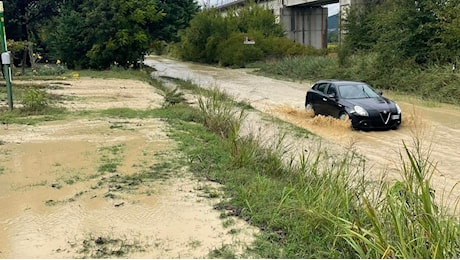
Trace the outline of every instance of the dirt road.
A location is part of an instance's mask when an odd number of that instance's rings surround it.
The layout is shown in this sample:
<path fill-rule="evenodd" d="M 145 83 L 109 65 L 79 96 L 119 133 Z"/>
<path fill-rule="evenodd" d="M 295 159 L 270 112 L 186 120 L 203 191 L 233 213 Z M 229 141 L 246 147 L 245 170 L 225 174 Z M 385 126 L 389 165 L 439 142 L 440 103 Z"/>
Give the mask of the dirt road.
<path fill-rule="evenodd" d="M 403 122 L 401 128 L 395 131 L 372 132 L 352 131 L 348 126 L 344 127 L 342 122 L 322 117 L 313 117 L 304 113 L 304 102 L 305 94 L 311 83 L 290 82 L 254 75 L 247 69 L 235 69 L 219 68 L 175 61 L 155 56 L 147 59 L 145 63 L 155 68 L 157 75 L 189 80 L 205 88 L 211 88 L 216 87 L 223 90 L 237 99 L 249 102 L 253 107 L 305 128 L 327 140 L 344 147 L 351 147 L 367 158 L 367 166 L 368 174 L 378 176 L 383 174 L 391 178 L 399 178 L 400 156 L 404 142 L 410 147 L 414 145 L 413 138 L 419 138 L 423 145 L 423 151 L 437 167 L 433 176 L 433 186 L 436 190 L 437 197 L 446 199 L 446 203 L 451 204 L 460 196 L 460 187 L 455 186 L 460 180 L 460 107 L 440 104 L 432 104 L 424 105 L 420 101 L 406 97 L 395 98 L 403 110 Z"/>
<path fill-rule="evenodd" d="M 127 119 L 120 120 L 89 115 L 32 125 L 2 124 L 0 130 L 0 258 L 204 258 L 213 250 L 228 244 L 237 254 L 243 246 L 253 240 L 253 229 L 244 222 L 236 219 L 225 227 L 219 211 L 213 209 L 216 200 L 204 199 L 204 187 L 218 194 L 219 189 L 197 181 L 185 169 L 179 168 L 171 173 L 171 178 L 161 178 L 161 164 L 166 163 L 174 164 L 176 158 L 175 143 L 168 138 L 165 123 L 158 119 Z M 61 105 L 73 111 L 95 110 L 113 108 L 147 109 L 160 107 L 163 99 L 152 86 L 143 82 L 132 80 L 82 78 L 73 80 L 41 83 L 47 85 L 50 92 L 67 97 Z M 138 174 L 147 174 L 154 176 L 150 182 L 148 178 L 136 178 Z"/>

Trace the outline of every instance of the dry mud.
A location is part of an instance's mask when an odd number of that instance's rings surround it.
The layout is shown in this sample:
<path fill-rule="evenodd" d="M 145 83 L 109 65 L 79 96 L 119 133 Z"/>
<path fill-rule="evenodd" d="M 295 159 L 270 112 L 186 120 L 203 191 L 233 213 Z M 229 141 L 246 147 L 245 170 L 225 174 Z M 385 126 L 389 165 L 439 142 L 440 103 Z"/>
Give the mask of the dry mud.
<path fill-rule="evenodd" d="M 109 182 L 121 176 L 131 176 L 166 162 L 173 163 L 176 158 L 175 143 L 166 136 L 166 124 L 158 119 L 128 120 L 116 120 L 108 118 L 88 118 L 84 119 L 47 122 L 32 126 L 24 125 L 1 125 L 0 134 L 0 258 L 82 258 L 117 257 L 120 253 L 123 258 L 205 258 L 210 251 L 229 244 L 238 254 L 243 246 L 253 241 L 255 230 L 236 218 L 234 224 L 224 227 L 219 211 L 212 209 L 216 201 L 205 198 L 204 189 L 215 189 L 218 193 L 219 187 L 197 181 L 184 168 L 170 174 L 175 177 L 159 179 L 151 182 L 137 183 L 135 178 L 127 182 Z M 104 79 L 82 78 L 51 83 L 57 85 L 53 93 L 73 97 L 62 104 L 70 110 L 90 110 L 123 107 L 142 109 L 160 107 L 162 99 L 151 86 L 140 81 Z M 117 147 L 120 152 L 116 156 L 120 162 L 115 173 L 98 174 L 98 167 L 112 158 Z"/>

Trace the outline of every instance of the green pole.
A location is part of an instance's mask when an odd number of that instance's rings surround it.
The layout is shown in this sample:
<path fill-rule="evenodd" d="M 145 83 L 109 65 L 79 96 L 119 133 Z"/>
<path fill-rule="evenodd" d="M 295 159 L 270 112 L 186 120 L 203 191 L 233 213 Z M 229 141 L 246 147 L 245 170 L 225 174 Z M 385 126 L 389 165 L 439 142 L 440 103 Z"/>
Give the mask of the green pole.
<path fill-rule="evenodd" d="M 9 54 L 7 49 L 6 34 L 4 23 L 4 14 L 3 1 L 0 1 L 0 33 L 1 47 L 2 57 L 1 55 L 3 66 L 3 73 L 5 78 L 7 91 L 9 110 L 13 110 L 13 100 L 12 91 L 11 76 L 10 59 Z"/>

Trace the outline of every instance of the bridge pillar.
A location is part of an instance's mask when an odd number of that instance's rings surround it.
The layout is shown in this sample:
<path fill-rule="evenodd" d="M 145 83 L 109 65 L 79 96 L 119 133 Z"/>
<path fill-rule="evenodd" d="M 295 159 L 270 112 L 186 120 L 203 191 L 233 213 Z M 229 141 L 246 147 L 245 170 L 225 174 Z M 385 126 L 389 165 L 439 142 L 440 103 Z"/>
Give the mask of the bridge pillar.
<path fill-rule="evenodd" d="M 364 0 L 339 0 L 340 11 L 343 15 L 345 13 L 347 9 L 349 9 L 353 4 L 353 6 L 362 5 L 364 2 Z"/>
<path fill-rule="evenodd" d="M 280 18 L 288 37 L 298 43 L 305 45 L 309 45 L 319 49 L 327 47 L 327 21 L 328 13 L 327 8 L 302 6 L 292 6 L 288 7 L 282 7 L 280 10 Z"/>
<path fill-rule="evenodd" d="M 346 31 L 342 28 L 344 28 L 342 25 L 342 21 L 346 19 L 346 16 L 348 11 L 352 6 L 355 7 L 362 8 L 364 5 L 364 0 L 340 0 L 339 3 L 340 8 L 339 15 L 339 24 L 340 32 L 339 39 L 342 40 L 346 34 Z"/>

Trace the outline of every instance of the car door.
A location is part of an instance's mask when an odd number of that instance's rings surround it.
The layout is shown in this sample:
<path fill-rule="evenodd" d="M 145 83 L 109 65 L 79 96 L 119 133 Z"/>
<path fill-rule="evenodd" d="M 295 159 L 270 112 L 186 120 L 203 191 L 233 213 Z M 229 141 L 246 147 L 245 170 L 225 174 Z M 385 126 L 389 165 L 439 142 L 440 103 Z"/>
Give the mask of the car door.
<path fill-rule="evenodd" d="M 329 83 L 325 82 L 321 83 L 318 83 L 315 87 L 315 93 L 312 100 L 313 108 L 316 114 L 324 114 L 325 112 L 325 106 L 324 102 L 325 94 L 326 90 L 329 85 Z"/>
<path fill-rule="evenodd" d="M 341 110 L 341 107 L 339 103 L 338 105 L 338 97 L 337 86 L 333 84 L 330 84 L 327 88 L 325 92 L 325 94 L 322 100 L 324 109 L 324 114 L 329 115 L 334 117 L 338 117 Z"/>

